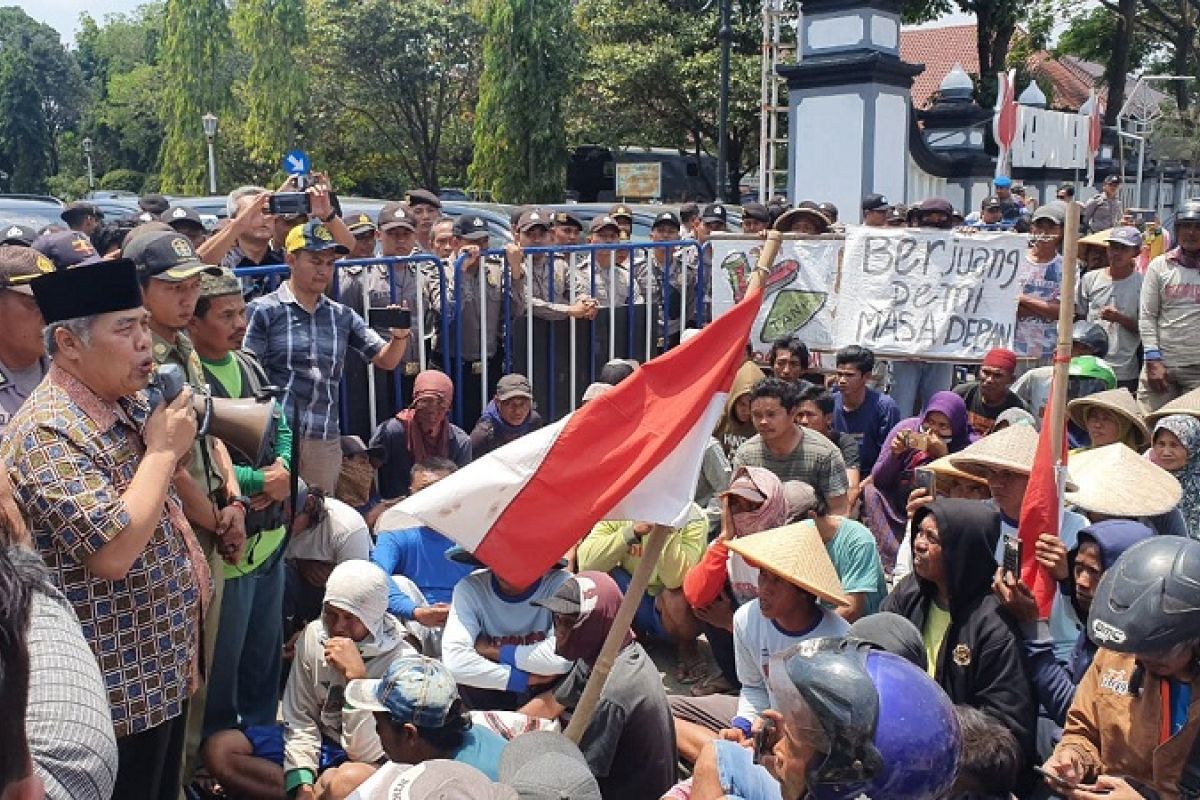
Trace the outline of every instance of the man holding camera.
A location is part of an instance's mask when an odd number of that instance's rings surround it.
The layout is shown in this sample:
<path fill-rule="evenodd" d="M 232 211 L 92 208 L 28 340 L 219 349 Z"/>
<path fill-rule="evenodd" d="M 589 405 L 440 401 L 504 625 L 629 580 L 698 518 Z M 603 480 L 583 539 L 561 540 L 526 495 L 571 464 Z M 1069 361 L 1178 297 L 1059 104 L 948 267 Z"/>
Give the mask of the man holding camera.
<path fill-rule="evenodd" d="M 258 463 L 249 461 L 255 455 L 232 452 L 235 474 L 242 491 L 249 496 L 250 508 L 246 515 L 247 547 L 241 562 L 223 565 L 224 585 L 218 634 L 205 706 L 204 735 L 241 724 L 262 726 L 275 720 L 283 638 L 279 622 L 282 617 L 284 578 L 282 557 L 286 528 L 287 502 L 291 495 L 291 432 L 281 414 L 276 415 L 275 450 Z M 199 298 L 187 330 L 214 398 L 259 398 L 269 384 L 265 372 L 252 355 L 240 350 L 246 329 L 246 306 L 238 279 L 227 269 L 219 276 L 201 276 Z"/>
<path fill-rule="evenodd" d="M 272 383 L 285 389 L 283 404 L 295 437 L 299 440 L 299 474 L 308 484 L 334 493 L 341 462 L 339 387 L 348 347 L 379 368 L 391 371 L 403 361 L 410 334 L 409 328 L 389 328 L 390 339 L 385 341 L 358 313 L 324 295 L 333 278 L 335 260 L 348 253 L 348 247 L 338 243 L 324 222 L 315 219 L 292 229 L 285 242 L 290 276 L 277 290 L 254 300 L 248 307 L 249 317 L 244 347 L 259 359 Z"/>
<path fill-rule="evenodd" d="M 10 422 L 0 452 L 13 484 L 15 498 L 56 586 L 69 598 L 105 679 L 119 757 L 115 796 L 175 800 L 179 791 L 186 704 L 200 677 L 201 620 L 208 611 L 212 588 L 208 564 L 185 516 L 175 486 L 186 473 L 181 465 L 192 449 L 196 432 L 191 390 L 185 387 L 175 401 L 151 411 L 142 392 L 154 371 L 149 324 L 133 262 L 122 260 L 49 273 L 30 283 L 47 326 L 45 337 L 52 364 L 47 375 Z"/>

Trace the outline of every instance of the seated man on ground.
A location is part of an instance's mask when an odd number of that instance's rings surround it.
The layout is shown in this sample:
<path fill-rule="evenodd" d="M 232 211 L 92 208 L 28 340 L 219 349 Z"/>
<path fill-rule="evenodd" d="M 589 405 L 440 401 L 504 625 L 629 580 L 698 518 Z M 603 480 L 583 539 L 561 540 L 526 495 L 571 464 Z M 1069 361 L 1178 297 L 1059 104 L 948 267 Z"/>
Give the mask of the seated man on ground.
<path fill-rule="evenodd" d="M 515 710 L 570 670 L 573 664 L 556 655 L 554 650 L 552 613 L 529 602 L 551 596 L 571 575 L 557 566 L 529 586 L 517 586 L 499 577 L 463 548 L 456 546 L 447 551 L 446 557 L 479 567 L 455 586 L 442 640 L 443 661 L 454 676 L 464 701 L 474 710 Z"/>
<path fill-rule="evenodd" d="M 285 590 L 283 608 L 285 623 L 285 639 L 319 617 L 327 580 L 335 567 L 350 560 L 368 560 L 372 538 L 365 522 L 357 511 L 335 498 L 326 497 L 320 489 L 309 489 L 302 480 L 297 491 L 294 516 L 284 555 L 285 565 Z"/>
<path fill-rule="evenodd" d="M 793 385 L 777 378 L 767 378 L 755 385 L 751 393 L 751 414 L 756 434 L 737 449 L 731 463 L 735 470 L 741 466 L 763 467 L 772 471 L 782 481 L 798 480 L 807 483 L 825 498 L 831 511 L 838 514 L 848 514 L 848 483 L 845 464 L 839 448 L 822 435 L 794 424 L 795 416 L 800 404 L 800 398 Z"/>
<path fill-rule="evenodd" d="M 1060 729 L 1063 725 L 1077 686 L 1095 657 L 1098 648 L 1082 630 L 1068 661 L 1064 663 L 1055 658 L 1052 640 L 1047 629 L 1038 620 L 1036 601 L 1027 586 L 1008 572 L 997 571 L 994 590 L 998 599 L 1021 623 L 1024 651 L 1039 705 Z M 1154 531 L 1142 523 L 1130 520 L 1112 519 L 1090 525 L 1079 532 L 1077 545 L 1067 556 L 1071 572 L 1061 589 L 1069 597 L 1080 619 L 1087 619 L 1099 580 L 1124 552 L 1135 544 L 1154 535 Z"/>
<path fill-rule="evenodd" d="M 376 472 L 385 460 L 385 454 L 382 447 L 368 447 L 359 436 L 353 435 L 341 436 L 342 462 L 334 494 L 335 497 L 358 511 L 370 523 L 374 517 L 373 510 L 380 502 L 380 497 L 375 489 Z"/>
<path fill-rule="evenodd" d="M 773 376 L 793 384 L 801 395 L 813 385 L 802 376 L 809 371 L 810 355 L 808 347 L 797 336 L 785 336 L 774 341 L 768 355 L 767 363 L 771 368 Z"/>
<path fill-rule="evenodd" d="M 985 436 L 992 432 L 997 417 L 1010 408 L 1025 408 L 1024 403 L 1010 388 L 1014 382 L 1017 358 L 1013 351 L 996 347 L 986 353 L 977 374 L 977 380 L 965 382 L 954 387 L 953 391 L 961 397 L 966 405 L 968 419 L 971 429 L 979 436 Z"/>
<path fill-rule="evenodd" d="M 762 369 L 752 361 L 746 361 L 738 369 L 726 401 L 725 410 L 714 432 L 727 458 L 731 459 L 739 446 L 756 434 L 751 417 L 750 405 L 752 388 L 765 377 Z"/>
<path fill-rule="evenodd" d="M 798 524 L 805 528 L 816 528 L 837 573 L 844 593 L 849 601 L 847 605 L 836 608 L 835 612 L 849 622 L 854 622 L 862 617 L 876 613 L 887 595 L 887 585 L 881 560 L 873 535 L 864 525 L 847 517 L 828 513 L 820 499 L 810 515 L 811 519 Z"/>
<path fill-rule="evenodd" d="M 681 679 L 703 668 L 696 640 L 701 631 L 683 593 L 682 586 L 688 571 L 699 562 L 707 541 L 708 527 L 707 515 L 693 503 L 686 524 L 671 531 L 646 589 L 633 624 L 639 636 L 673 642 L 678 646 Z M 626 589 L 642 557 L 643 540 L 653 529 L 653 524 L 627 521 L 600 521 L 579 544 L 576 553 L 578 570 L 604 572 L 612 576 L 622 591 Z"/>
<path fill-rule="evenodd" d="M 445 536 L 426 526 L 411 527 L 411 521 L 398 511 L 388 510 L 377 521 L 377 540 L 370 559 L 393 578 L 389 586 L 388 611 L 405 623 L 417 623 L 423 630 L 436 630 L 436 652 L 426 655 L 440 655 L 440 633 L 448 618 L 453 590 L 457 583 L 471 573 L 476 567 L 447 559 L 445 552 L 455 544 Z M 454 472 L 458 467 L 449 459 L 430 457 L 412 466 L 411 493 L 416 493 Z"/>
<path fill-rule="evenodd" d="M 1088 795 L 1072 794 L 1053 778 L 1046 781 L 1052 790 L 1074 797 L 1108 796 L 1112 798 L 1179 797 L 1183 770 L 1200 732 L 1200 719 L 1194 699 L 1200 695 L 1200 677 L 1195 666 L 1200 658 L 1200 592 L 1194 577 L 1200 573 L 1200 543 L 1181 536 L 1156 536 L 1134 545 L 1121 556 L 1099 582 L 1090 610 L 1086 632 L 1100 648 L 1079 686 L 1069 710 L 1062 740 L 1043 769 L 1067 781 L 1092 784 L 1081 788 Z"/>
<path fill-rule="evenodd" d="M 671 728 L 671 714 L 657 667 L 628 630 L 601 693 L 594 716 L 578 742 L 593 774 L 597 777 L 604 800 L 658 800 L 674 783 L 676 757 Z M 577 705 L 621 604 L 622 592 L 610 576 L 599 572 L 583 572 L 566 580 L 552 596 L 532 601 L 533 605 L 552 611 L 556 653 L 571 663 L 573 669 L 555 690 L 543 692 L 520 710 L 535 717 L 556 718 Z"/>
<path fill-rule="evenodd" d="M 755 534 L 784 525 L 790 511 L 785 485 L 769 470 L 759 467 L 741 467 L 734 475 L 728 490 L 719 496 L 722 506 L 720 533 L 704 553 L 702 559 L 685 576 L 682 592 L 709 643 L 720 673 L 698 682 L 691 692 L 696 696 L 735 689 L 737 684 L 733 637 L 733 617 L 735 610 L 757 596 L 758 570 L 728 548 L 728 543 L 736 538 Z M 808 484 L 799 484 L 809 491 L 809 502 L 796 498 L 797 513 L 807 513 L 817 501 Z"/>
<path fill-rule="evenodd" d="M 719 695 L 697 698 L 674 696 L 670 698 L 680 756 L 693 763 L 705 744 L 716 737 L 747 742 L 764 710 L 778 706 L 767 685 L 768 660 L 774 655 L 803 640 L 846 634 L 850 624 L 821 605 L 821 599 L 840 607 L 849 604 L 821 539 L 815 529 L 785 528 L 765 532 L 728 542 L 728 547 L 758 569 L 758 596 L 734 612 L 733 628 L 736 668 L 741 690 L 739 696 Z"/>
<path fill-rule="evenodd" d="M 315 782 L 320 774 L 345 763 L 379 765 L 385 756 L 370 712 L 344 709 L 345 688 L 350 680 L 385 677 L 393 663 L 415 652 L 403 639 L 403 629 L 387 612 L 387 576 L 374 565 L 357 559 L 338 565 L 328 577 L 321 619 L 310 622 L 295 645 L 295 656 L 283 698 L 281 723 L 216 733 L 205 742 L 202 753 L 207 769 L 231 798 L 279 797 L 316 798 Z"/>
<path fill-rule="evenodd" d="M 962 743 L 953 705 L 937 685 L 914 665 L 889 652 L 879 652 L 854 640 L 826 639 L 799 643 L 771 657 L 769 687 L 775 703 L 765 715 L 773 727 L 765 732 L 761 763 L 756 763 L 752 749 L 720 739 L 708 743 L 696 765 L 691 800 L 714 800 L 727 797 L 748 800 L 806 800 L 810 798 L 886 798 L 890 800 L 925 800 L 944 797 L 958 775 Z"/>
<path fill-rule="evenodd" d="M 499 379 L 493 399 L 488 403 L 470 435 L 472 458 L 478 458 L 543 426 L 542 416 L 534 409 L 534 398 L 530 382 L 525 376 L 518 374 L 506 374 Z"/>
<path fill-rule="evenodd" d="M 453 677 L 441 662 L 420 656 L 410 656 L 397 660 L 382 679 L 356 679 L 347 685 L 345 695 L 348 707 L 373 713 L 377 733 L 389 761 L 376 770 L 368 765 L 359 765 L 354 776 L 347 766 L 338 771 L 339 786 L 330 785 L 328 796 L 345 797 L 350 783 L 355 782 L 358 788 L 351 797 L 366 799 L 383 795 L 383 790 L 401 773 L 413 766 L 435 759 L 447 759 L 469 764 L 496 781 L 498 777 L 501 753 L 507 743 L 503 738 L 485 727 L 473 725 L 470 714 L 458 694 Z"/>
<path fill-rule="evenodd" d="M 851 434 L 834 429 L 833 425 L 835 401 L 835 396 L 822 387 L 814 386 L 801 393 L 797 420 L 798 424 L 805 428 L 816 431 L 827 438 L 838 447 L 842 454 L 849 487 L 848 505 L 852 510 L 859 495 L 861 475 L 858 441 Z"/>

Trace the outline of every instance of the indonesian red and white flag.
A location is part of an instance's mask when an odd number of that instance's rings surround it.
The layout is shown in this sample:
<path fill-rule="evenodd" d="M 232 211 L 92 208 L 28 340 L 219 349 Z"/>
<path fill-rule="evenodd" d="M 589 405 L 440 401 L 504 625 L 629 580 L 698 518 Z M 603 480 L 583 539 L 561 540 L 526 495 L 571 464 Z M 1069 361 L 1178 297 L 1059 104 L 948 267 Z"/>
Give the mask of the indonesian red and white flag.
<path fill-rule="evenodd" d="M 521 586 L 532 584 L 601 520 L 630 520 L 669 525 L 680 524 L 693 497 L 705 448 L 722 413 L 734 376 L 744 360 L 749 333 L 762 301 L 762 290 L 756 287 L 744 299 L 689 340 L 638 368 L 629 378 L 560 421 L 533 432 L 486 455 L 400 503 L 396 509 L 467 548 L 505 580 Z"/>

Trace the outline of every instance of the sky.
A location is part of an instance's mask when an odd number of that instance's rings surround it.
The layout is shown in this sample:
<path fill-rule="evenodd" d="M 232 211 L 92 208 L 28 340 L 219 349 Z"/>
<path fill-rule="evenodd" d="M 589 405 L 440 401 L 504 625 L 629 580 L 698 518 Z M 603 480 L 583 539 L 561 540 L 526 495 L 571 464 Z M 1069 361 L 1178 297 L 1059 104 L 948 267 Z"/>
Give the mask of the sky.
<path fill-rule="evenodd" d="M 59 31 L 65 42 L 72 44 L 80 15 L 85 11 L 99 21 L 108 13 L 128 12 L 143 4 L 144 0 L 16 0 L 7 0 L 6 5 L 15 5 L 21 8 L 32 18 L 50 25 Z"/>

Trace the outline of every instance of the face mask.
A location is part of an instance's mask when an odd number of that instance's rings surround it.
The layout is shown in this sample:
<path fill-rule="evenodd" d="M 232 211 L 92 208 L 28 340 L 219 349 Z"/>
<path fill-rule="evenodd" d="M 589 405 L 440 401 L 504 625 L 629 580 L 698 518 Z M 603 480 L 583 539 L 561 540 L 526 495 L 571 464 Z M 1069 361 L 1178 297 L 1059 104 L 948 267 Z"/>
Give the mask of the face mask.
<path fill-rule="evenodd" d="M 335 497 L 348 505 L 356 508 L 364 505 L 368 502 L 375 475 L 375 470 L 369 461 L 363 461 L 355 459 L 347 459 L 343 461 L 335 492 Z"/>

